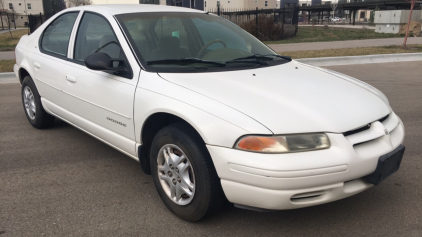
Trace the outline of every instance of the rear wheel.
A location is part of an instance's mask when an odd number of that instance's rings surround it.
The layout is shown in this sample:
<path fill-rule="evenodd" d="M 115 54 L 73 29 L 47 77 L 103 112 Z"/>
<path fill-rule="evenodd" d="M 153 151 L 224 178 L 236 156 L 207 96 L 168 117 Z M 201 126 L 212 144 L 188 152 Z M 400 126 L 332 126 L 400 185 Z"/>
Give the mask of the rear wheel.
<path fill-rule="evenodd" d="M 26 76 L 23 81 L 21 89 L 22 98 L 23 106 L 26 116 L 31 125 L 39 129 L 49 127 L 53 125 L 55 117 L 47 113 L 43 108 L 41 103 L 41 99 L 39 95 L 36 87 L 31 77 L 30 76 Z"/>
<path fill-rule="evenodd" d="M 220 209 L 226 200 L 220 184 L 220 180 L 217 175 L 210 156 L 200 136 L 191 128 L 183 124 L 174 124 L 160 130 L 155 137 L 152 143 L 150 161 L 152 174 L 156 188 L 162 200 L 165 204 L 174 214 L 183 219 L 189 221 L 196 221 Z"/>

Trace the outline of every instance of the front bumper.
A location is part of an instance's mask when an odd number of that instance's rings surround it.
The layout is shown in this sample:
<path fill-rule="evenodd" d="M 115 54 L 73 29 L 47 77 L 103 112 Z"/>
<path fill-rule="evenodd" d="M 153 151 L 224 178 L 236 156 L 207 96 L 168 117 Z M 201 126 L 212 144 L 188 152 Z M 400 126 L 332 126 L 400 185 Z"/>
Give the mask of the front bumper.
<path fill-rule="evenodd" d="M 403 143 L 404 135 L 404 128 L 399 118 L 393 113 L 385 123 L 389 133 L 362 143 L 358 139 L 367 139 L 378 132 L 379 127 L 374 125 L 366 132 L 348 137 L 341 134 L 327 133 L 331 143 L 331 148 L 323 150 L 307 152 L 280 154 L 265 154 L 248 152 L 227 148 L 207 145 L 223 187 L 226 196 L 230 202 L 247 206 L 275 210 L 292 209 L 321 204 L 341 199 L 359 193 L 373 186 L 364 181 L 363 177 L 375 171 L 380 156 L 390 152 Z M 396 126 L 390 126 L 396 119 Z"/>

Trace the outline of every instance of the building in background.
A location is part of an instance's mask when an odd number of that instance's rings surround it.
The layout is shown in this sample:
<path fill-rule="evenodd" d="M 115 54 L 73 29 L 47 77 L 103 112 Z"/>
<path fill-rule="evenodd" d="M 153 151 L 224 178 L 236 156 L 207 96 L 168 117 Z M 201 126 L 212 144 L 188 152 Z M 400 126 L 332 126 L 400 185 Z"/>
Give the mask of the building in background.
<path fill-rule="evenodd" d="M 92 4 L 150 4 L 163 5 L 184 7 L 189 8 L 201 10 L 209 11 L 217 9 L 218 4 L 221 9 L 233 10 L 260 9 L 273 9 L 277 8 L 277 0 L 92 0 Z M 297 2 L 299 0 L 292 0 Z M 286 1 L 282 0 L 280 1 Z"/>
<path fill-rule="evenodd" d="M 285 8 L 298 6 L 299 4 L 299 0 L 281 0 L 280 3 L 280 8 Z"/>
<path fill-rule="evenodd" d="M 3 9 L 0 9 L 2 13 L 2 15 L 7 12 L 7 13 L 11 13 L 14 15 L 9 16 L 11 27 L 15 27 L 14 26 L 15 23 L 17 27 L 21 27 L 26 25 L 28 21 L 27 15 L 31 14 L 35 15 L 36 14 L 44 14 L 43 0 L 3 0 Z M 7 16 L 1 16 L 4 18 Z M 7 21 L 3 21 L 4 23 Z"/>
<path fill-rule="evenodd" d="M 48 18 L 62 10 L 66 9 L 66 5 L 64 1 L 65 0 L 43 0 L 43 5 L 44 13 L 47 17 Z M 28 2 L 32 0 L 24 0 Z M 22 0 L 18 0 L 16 1 L 20 1 Z"/>
<path fill-rule="evenodd" d="M 138 4 L 141 2 L 138 0 L 92 0 L 92 4 Z"/>
<path fill-rule="evenodd" d="M 219 4 L 221 9 L 234 10 L 242 10 L 257 9 L 255 8 L 262 9 L 275 9 L 277 6 L 277 0 L 222 0 L 204 0 L 204 10 L 207 11 L 211 11 L 216 9 Z"/>

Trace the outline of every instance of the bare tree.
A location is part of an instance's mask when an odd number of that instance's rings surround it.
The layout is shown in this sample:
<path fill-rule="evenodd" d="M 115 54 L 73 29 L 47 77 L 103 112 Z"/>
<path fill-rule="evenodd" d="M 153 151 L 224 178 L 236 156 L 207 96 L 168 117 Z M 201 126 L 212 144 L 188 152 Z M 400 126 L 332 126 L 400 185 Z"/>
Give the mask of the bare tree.
<path fill-rule="evenodd" d="M 411 18 L 414 6 L 415 5 L 417 0 L 407 0 L 411 5 L 411 7 L 408 21 L 405 37 L 404 41 L 403 46 L 406 47 L 407 39 L 408 38 L 409 30 L 411 22 Z"/>
<path fill-rule="evenodd" d="M 5 8 L 5 5 L 3 0 L 0 0 L 0 5 L 2 13 L 1 16 L 3 21 L 4 19 L 6 23 L 10 34 L 11 36 L 12 39 L 13 37 L 11 29 L 11 24 L 13 21 L 14 23 L 17 18 L 17 16 L 13 7 L 10 9 Z M 5 13 L 4 15 L 2 14 Z"/>
<path fill-rule="evenodd" d="M 86 5 L 90 5 L 92 4 L 92 0 L 66 0 L 67 7 L 73 7 Z"/>

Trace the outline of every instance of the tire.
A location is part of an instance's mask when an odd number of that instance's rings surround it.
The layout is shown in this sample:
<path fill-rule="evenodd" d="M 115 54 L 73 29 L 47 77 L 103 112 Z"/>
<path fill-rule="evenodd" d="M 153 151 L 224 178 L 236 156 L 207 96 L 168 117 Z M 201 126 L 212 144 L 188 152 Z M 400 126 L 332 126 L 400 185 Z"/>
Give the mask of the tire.
<path fill-rule="evenodd" d="M 26 76 L 23 81 L 21 89 L 21 94 L 24 111 L 27 118 L 30 124 L 36 128 L 40 129 L 49 127 L 53 125 L 55 117 L 47 113 L 43 108 L 41 103 L 41 99 L 38 92 L 36 87 L 31 77 L 30 76 Z"/>
<path fill-rule="evenodd" d="M 201 137 L 190 127 L 184 124 L 172 124 L 160 130 L 153 139 L 150 155 L 150 159 L 151 171 L 155 186 L 162 200 L 169 210 L 182 219 L 189 221 L 197 221 L 219 210 L 224 204 L 226 200 L 218 177 L 211 158 Z M 172 190 L 176 190 L 177 188 L 182 186 L 184 194 L 171 196 Z M 169 154 L 168 151 L 174 159 L 169 159 L 167 167 L 165 164 L 165 154 Z M 172 161 L 179 159 L 180 163 Z M 171 167 L 171 163 L 176 164 Z M 190 187 L 186 184 L 190 182 Z M 171 175 L 167 172 L 171 171 Z"/>

